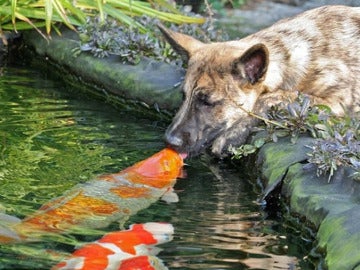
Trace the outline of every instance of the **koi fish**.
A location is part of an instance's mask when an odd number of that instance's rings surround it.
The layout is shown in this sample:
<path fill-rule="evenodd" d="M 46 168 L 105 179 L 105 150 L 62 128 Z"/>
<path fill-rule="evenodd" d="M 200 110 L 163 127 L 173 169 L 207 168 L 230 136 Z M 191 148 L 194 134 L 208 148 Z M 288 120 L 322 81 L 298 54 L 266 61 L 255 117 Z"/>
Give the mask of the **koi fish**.
<path fill-rule="evenodd" d="M 14 223 L 11 227 L 0 226 L 0 242 L 4 243 L 28 240 L 36 240 L 45 233 L 61 233 L 78 228 L 102 228 L 117 220 L 122 226 L 129 217 L 139 211 L 146 208 L 168 192 L 171 192 L 177 178 L 181 176 L 183 161 L 183 156 L 172 149 L 166 148 L 161 151 L 148 158 L 133 165 L 118 173 L 102 175 L 88 182 L 77 185 L 62 196 L 52 200 L 41 207 L 38 211 L 22 220 Z"/>
<path fill-rule="evenodd" d="M 136 224 L 131 225 L 129 230 L 124 231 L 110 232 L 97 241 L 87 244 L 78 249 L 68 258 L 62 261 L 52 268 L 52 270 L 84 270 L 88 269 L 97 270 L 148 270 L 164 270 L 168 269 L 156 256 L 160 249 L 153 246 L 164 243 L 172 240 L 174 229 L 171 224 L 150 222 L 152 223 Z"/>

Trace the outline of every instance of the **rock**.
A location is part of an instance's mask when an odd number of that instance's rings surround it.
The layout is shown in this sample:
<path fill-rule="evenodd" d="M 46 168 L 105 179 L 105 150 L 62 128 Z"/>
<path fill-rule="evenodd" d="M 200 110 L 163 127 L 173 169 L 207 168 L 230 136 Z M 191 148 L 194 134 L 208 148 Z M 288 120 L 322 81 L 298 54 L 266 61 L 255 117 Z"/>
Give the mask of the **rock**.
<path fill-rule="evenodd" d="M 271 1 L 255 1 L 255 4 L 251 4 L 251 8 L 245 10 L 243 9 L 238 9 L 228 10 L 226 16 L 222 16 L 217 22 L 229 33 L 230 39 L 235 39 L 240 38 L 258 31 L 273 24 L 281 19 L 295 15 L 307 10 L 325 5 L 337 5 L 360 6 L 360 0 L 311 0 L 305 1 L 301 0 L 299 1 L 291 1 L 297 5 L 289 5 L 285 3 L 280 3 Z M 283 2 L 289 2 L 287 1 L 280 1 Z"/>
<path fill-rule="evenodd" d="M 74 38 L 72 33 L 64 32 L 62 36 L 53 35 L 50 41 L 47 41 L 34 32 L 25 32 L 24 37 L 26 44 L 32 46 L 36 52 L 37 56 L 36 61 L 46 61 L 61 69 L 62 75 L 70 80 L 73 75 L 88 85 L 88 91 L 90 92 L 95 90 L 95 94 L 102 96 L 107 99 L 111 96 L 118 98 L 122 98 L 126 102 L 133 102 L 142 104 L 148 108 L 153 108 L 159 110 L 173 111 L 178 108 L 181 102 L 182 98 L 179 88 L 180 83 L 184 74 L 183 69 L 164 63 L 149 59 L 142 59 L 138 65 L 124 64 L 115 56 L 101 59 L 95 57 L 89 53 L 84 52 L 76 55 L 75 51 L 79 48 L 79 42 Z"/>
<path fill-rule="evenodd" d="M 304 168 L 304 163 L 306 163 L 306 154 L 309 149 L 307 146 L 315 139 L 305 137 L 299 139 L 296 144 L 291 144 L 289 138 L 280 140 L 278 143 L 270 143 L 265 145 L 260 151 L 258 155 L 258 163 L 260 167 L 265 186 L 265 199 L 270 196 L 272 192 L 278 191 L 285 200 L 289 202 L 289 208 L 291 213 L 295 213 L 303 217 L 316 228 L 317 248 L 318 253 L 325 253 L 325 264 L 328 269 L 355 269 L 360 263 L 360 254 L 358 246 L 360 239 L 360 182 L 356 181 L 351 177 L 353 171 L 346 168 L 339 168 L 330 180 L 330 182 L 327 175 L 317 176 L 315 166 Z"/>

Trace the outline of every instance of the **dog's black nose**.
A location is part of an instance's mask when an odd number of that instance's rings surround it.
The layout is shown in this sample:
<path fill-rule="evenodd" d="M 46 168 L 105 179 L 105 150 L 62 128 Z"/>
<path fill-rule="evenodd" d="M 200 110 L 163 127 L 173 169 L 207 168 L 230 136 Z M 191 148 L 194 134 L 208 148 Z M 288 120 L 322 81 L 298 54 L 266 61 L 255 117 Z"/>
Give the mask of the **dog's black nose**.
<path fill-rule="evenodd" d="M 167 144 L 171 147 L 178 148 L 182 146 L 183 145 L 183 141 L 182 138 L 179 137 L 168 132 L 166 132 L 165 135 L 165 140 Z"/>

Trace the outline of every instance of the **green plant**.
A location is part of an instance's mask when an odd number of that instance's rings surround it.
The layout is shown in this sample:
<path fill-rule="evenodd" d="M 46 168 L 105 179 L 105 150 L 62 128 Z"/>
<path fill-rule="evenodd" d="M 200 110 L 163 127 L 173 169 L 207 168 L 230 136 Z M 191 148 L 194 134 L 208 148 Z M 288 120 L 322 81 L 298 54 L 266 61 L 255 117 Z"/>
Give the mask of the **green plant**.
<path fill-rule="evenodd" d="M 312 145 L 307 146 L 311 150 L 308 154 L 308 160 L 309 164 L 304 166 L 307 167 L 317 166 L 317 175 L 329 174 L 329 181 L 339 166 L 351 167 L 355 171 L 354 176 L 357 180 L 360 175 L 360 126 L 359 119 L 360 115 L 347 115 L 343 117 L 337 117 L 333 115 L 329 107 L 322 105 L 310 106 L 310 100 L 308 96 L 299 95 L 295 101 L 288 104 L 280 104 L 271 108 L 266 119 L 264 119 L 262 129 L 266 135 L 256 139 L 253 143 L 243 145 L 237 148 L 231 148 L 234 158 L 238 159 L 256 152 L 263 144 L 270 141 L 277 142 L 279 137 L 290 136 L 292 142 L 295 143 L 300 134 L 307 133 L 317 139 Z"/>
<path fill-rule="evenodd" d="M 146 56 L 157 55 L 158 47 L 150 33 L 142 33 L 138 28 L 126 27 L 122 26 L 115 20 L 106 16 L 103 22 L 100 17 L 94 17 L 92 18 L 88 17 L 86 23 L 78 28 L 81 44 L 79 50 L 75 53 L 79 53 L 83 51 L 90 51 L 94 56 L 102 58 L 110 55 L 111 54 L 120 56 L 120 60 L 134 64 L 135 64 L 140 60 L 140 56 Z"/>
<path fill-rule="evenodd" d="M 355 172 L 354 177 L 359 180 L 360 172 L 360 128 L 359 117 L 354 117 L 346 116 L 341 118 L 337 118 L 333 117 L 328 119 L 327 123 L 320 123 L 317 128 L 317 129 L 322 131 L 317 138 L 320 138 L 312 145 L 308 146 L 312 151 L 308 154 L 310 165 L 314 163 L 317 167 L 317 174 L 322 175 L 328 173 L 329 177 L 329 181 L 339 166 L 351 167 Z"/>
<path fill-rule="evenodd" d="M 157 18 L 161 20 L 179 23 L 203 23 L 204 19 L 198 17 L 194 18 L 182 15 L 176 8 L 169 4 L 164 0 L 154 0 L 146 2 L 130 0 L 78 0 L 76 1 L 66 0 L 0 0 L 0 36 L 3 29 L 16 31 L 25 29 L 34 28 L 45 37 L 45 36 L 38 27 L 45 27 L 48 35 L 53 27 L 56 29 L 55 22 L 62 22 L 71 29 L 75 30 L 75 26 L 79 26 L 85 23 L 87 16 L 93 16 L 98 13 L 102 21 L 105 17 L 105 14 L 114 18 L 126 25 L 139 28 L 144 31 L 145 27 L 134 20 L 132 16 L 146 15 Z M 158 9 L 159 6 L 169 11 L 162 11 Z"/>
<path fill-rule="evenodd" d="M 144 15 L 144 16 L 132 18 L 138 23 L 147 26 L 148 32 L 142 33 L 138 28 L 124 27 L 115 20 L 106 16 L 103 23 L 99 17 L 88 17 L 85 24 L 79 27 L 78 30 L 81 42 L 80 47 L 75 53 L 77 54 L 83 51 L 91 52 L 95 57 L 106 57 L 110 55 L 118 55 L 121 61 L 134 64 L 138 63 L 141 57 L 150 57 L 162 61 L 183 65 L 180 56 L 163 40 L 159 39 L 162 35 L 157 26 L 160 21 L 156 18 L 149 17 Z M 205 42 L 214 41 L 219 41 L 227 39 L 226 33 L 217 30 L 210 19 L 206 19 L 205 23 L 200 25 L 196 24 L 185 24 L 177 25 L 168 23 L 167 26 L 173 30 L 191 35 Z M 197 15 L 184 10 L 184 14 L 194 17 Z"/>
<path fill-rule="evenodd" d="M 244 144 L 239 147 L 230 147 L 230 151 L 232 152 L 234 160 L 235 159 L 240 159 L 244 157 L 248 156 L 255 153 L 256 152 L 266 143 L 266 139 L 264 138 L 258 138 L 251 144 Z"/>
<path fill-rule="evenodd" d="M 336 118 L 331 112 L 331 110 L 328 106 L 322 105 L 310 106 L 310 98 L 305 95 L 299 95 L 295 101 L 287 104 L 282 103 L 271 108 L 268 113 L 268 119 L 265 120 L 266 130 L 271 135 L 271 139 L 276 142 L 278 137 L 290 136 L 292 142 L 296 142 L 299 135 L 306 132 L 310 132 L 313 137 L 322 138 L 332 136 L 331 129 Z"/>

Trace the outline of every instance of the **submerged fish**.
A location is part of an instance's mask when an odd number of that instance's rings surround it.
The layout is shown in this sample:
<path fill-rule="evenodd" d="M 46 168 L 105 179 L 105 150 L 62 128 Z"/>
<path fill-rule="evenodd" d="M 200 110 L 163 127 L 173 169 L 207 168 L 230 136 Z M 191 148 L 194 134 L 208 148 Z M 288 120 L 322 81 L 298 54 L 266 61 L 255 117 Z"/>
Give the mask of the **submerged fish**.
<path fill-rule="evenodd" d="M 92 180 L 83 184 L 78 184 L 62 196 L 52 200 L 44 205 L 37 211 L 33 214 L 20 221 L 13 223 L 13 226 L 0 226 L 0 243 L 29 240 L 36 240 L 42 235 L 48 233 L 61 233 L 81 227 L 92 228 L 100 228 L 108 226 L 111 222 L 118 221 L 122 227 L 124 222 L 132 215 L 142 209 L 146 208 L 168 192 L 172 191 L 172 188 L 176 181 L 176 178 L 181 176 L 183 161 L 183 157 L 175 151 L 171 149 L 166 148 L 146 159 L 137 163 L 130 167 L 118 173 L 103 175 L 99 176 Z"/>
<path fill-rule="evenodd" d="M 88 269 L 95 270 L 134 270 L 138 269 L 145 270 L 166 270 L 167 268 L 158 257 L 154 257 L 161 250 L 153 246 L 164 243 L 172 240 L 174 229 L 171 224 L 151 222 L 153 223 L 137 224 L 131 225 L 129 230 L 125 231 L 112 232 L 107 234 L 97 241 L 87 244 L 78 249 L 70 256 L 52 268 L 52 270 L 84 270 Z"/>

